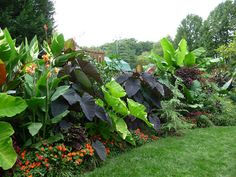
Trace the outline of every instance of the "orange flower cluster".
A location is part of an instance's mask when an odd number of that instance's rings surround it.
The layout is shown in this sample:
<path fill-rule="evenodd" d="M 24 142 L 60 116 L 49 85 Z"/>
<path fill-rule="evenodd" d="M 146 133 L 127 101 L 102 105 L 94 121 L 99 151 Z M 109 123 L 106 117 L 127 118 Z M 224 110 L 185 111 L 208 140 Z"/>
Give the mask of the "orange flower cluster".
<path fill-rule="evenodd" d="M 48 170 L 51 168 L 53 168 L 53 164 L 56 162 L 62 163 L 66 163 L 70 162 L 75 164 L 76 165 L 80 165 L 84 160 L 85 156 L 93 156 L 94 154 L 94 150 L 91 144 L 87 143 L 83 148 L 77 151 L 71 151 L 69 147 L 68 148 L 63 144 L 61 144 L 53 146 L 49 146 L 46 144 L 37 151 L 32 152 L 28 152 L 25 150 L 21 153 L 20 154 L 20 158 L 17 163 L 19 167 L 18 169 L 26 176 L 30 176 L 34 174 L 34 169 L 39 167 L 40 168 Z M 106 149 L 107 153 L 110 153 L 110 148 Z M 41 169 L 36 169 L 36 171 L 40 170 Z"/>
<path fill-rule="evenodd" d="M 37 67 L 37 65 L 33 63 L 33 64 L 30 65 L 25 68 L 26 73 L 31 74 L 29 75 L 33 75 L 34 74 Z"/>
<path fill-rule="evenodd" d="M 135 133 L 138 137 L 139 136 L 140 139 L 146 141 L 149 139 L 149 136 L 144 134 L 144 132 L 143 134 L 139 128 L 136 130 L 135 129 Z"/>
<path fill-rule="evenodd" d="M 94 150 L 91 145 L 92 144 L 86 144 L 85 146 L 87 150 L 88 152 L 89 150 L 89 155 L 92 156 L 94 155 Z"/>
<path fill-rule="evenodd" d="M 110 153 L 110 148 L 107 147 L 106 150 L 106 154 L 109 155 Z"/>
<path fill-rule="evenodd" d="M 46 54 L 42 56 L 42 58 L 45 63 L 45 65 L 46 69 L 50 67 L 50 59 L 48 55 L 49 54 Z"/>

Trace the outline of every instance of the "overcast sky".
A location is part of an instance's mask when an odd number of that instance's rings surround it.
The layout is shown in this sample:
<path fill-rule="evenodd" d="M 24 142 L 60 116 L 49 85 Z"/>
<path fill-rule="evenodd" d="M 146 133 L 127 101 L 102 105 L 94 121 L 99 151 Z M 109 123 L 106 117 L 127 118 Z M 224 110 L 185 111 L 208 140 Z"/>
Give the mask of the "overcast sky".
<path fill-rule="evenodd" d="M 225 0 L 55 0 L 56 13 L 55 18 L 58 31 L 64 34 L 66 38 L 75 38 L 78 44 L 82 46 L 96 46 L 122 38 L 130 38 L 132 37 L 138 40 L 145 41 L 157 41 L 161 38 L 170 35 L 174 37 L 178 26 L 183 18 L 185 18 L 188 13 L 196 14 L 206 19 L 210 11 L 214 9 L 219 3 Z"/>

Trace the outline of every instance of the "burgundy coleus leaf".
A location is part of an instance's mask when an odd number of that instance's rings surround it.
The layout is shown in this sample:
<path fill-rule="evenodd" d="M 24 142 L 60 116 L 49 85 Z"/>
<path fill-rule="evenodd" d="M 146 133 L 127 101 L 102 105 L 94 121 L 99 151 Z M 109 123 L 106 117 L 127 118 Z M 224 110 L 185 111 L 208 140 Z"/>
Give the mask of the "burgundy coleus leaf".
<path fill-rule="evenodd" d="M 0 61 L 0 87 L 4 82 L 5 84 L 6 78 L 6 74 L 7 76 L 5 65 L 3 61 L 1 59 Z"/>

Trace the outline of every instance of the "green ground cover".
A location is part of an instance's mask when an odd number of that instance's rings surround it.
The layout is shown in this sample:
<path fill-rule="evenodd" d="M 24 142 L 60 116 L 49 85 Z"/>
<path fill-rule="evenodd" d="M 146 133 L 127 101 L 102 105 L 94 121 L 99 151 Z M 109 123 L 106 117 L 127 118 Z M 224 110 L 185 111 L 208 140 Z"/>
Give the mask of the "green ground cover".
<path fill-rule="evenodd" d="M 84 177 L 159 177 L 164 177 L 168 176 L 173 177 L 193 176 L 200 177 L 218 177 L 222 176 L 227 177 L 236 177 L 236 127 L 214 127 L 212 128 L 199 129 L 191 130 L 187 130 L 183 136 L 177 137 L 167 137 L 134 149 L 117 157 L 107 160 L 103 166 L 94 170 L 93 172 L 85 174 Z"/>

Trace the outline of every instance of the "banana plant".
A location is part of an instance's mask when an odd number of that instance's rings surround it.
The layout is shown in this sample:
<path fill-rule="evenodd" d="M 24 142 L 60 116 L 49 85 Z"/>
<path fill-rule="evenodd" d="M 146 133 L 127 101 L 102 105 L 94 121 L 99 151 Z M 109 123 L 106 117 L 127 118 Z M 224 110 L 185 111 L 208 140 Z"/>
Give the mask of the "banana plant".
<path fill-rule="evenodd" d="M 152 51 L 150 56 L 149 59 L 156 64 L 157 67 L 160 72 L 164 72 L 168 71 L 169 72 L 174 73 L 175 70 L 181 67 L 191 67 L 195 65 L 196 63 L 196 57 L 194 53 L 195 52 L 190 52 L 188 51 L 187 42 L 185 39 L 182 39 L 178 45 L 178 49 L 174 49 L 174 47 L 172 43 L 166 38 L 164 38 L 161 40 L 161 44 L 163 51 L 163 56 L 160 56 Z"/>

